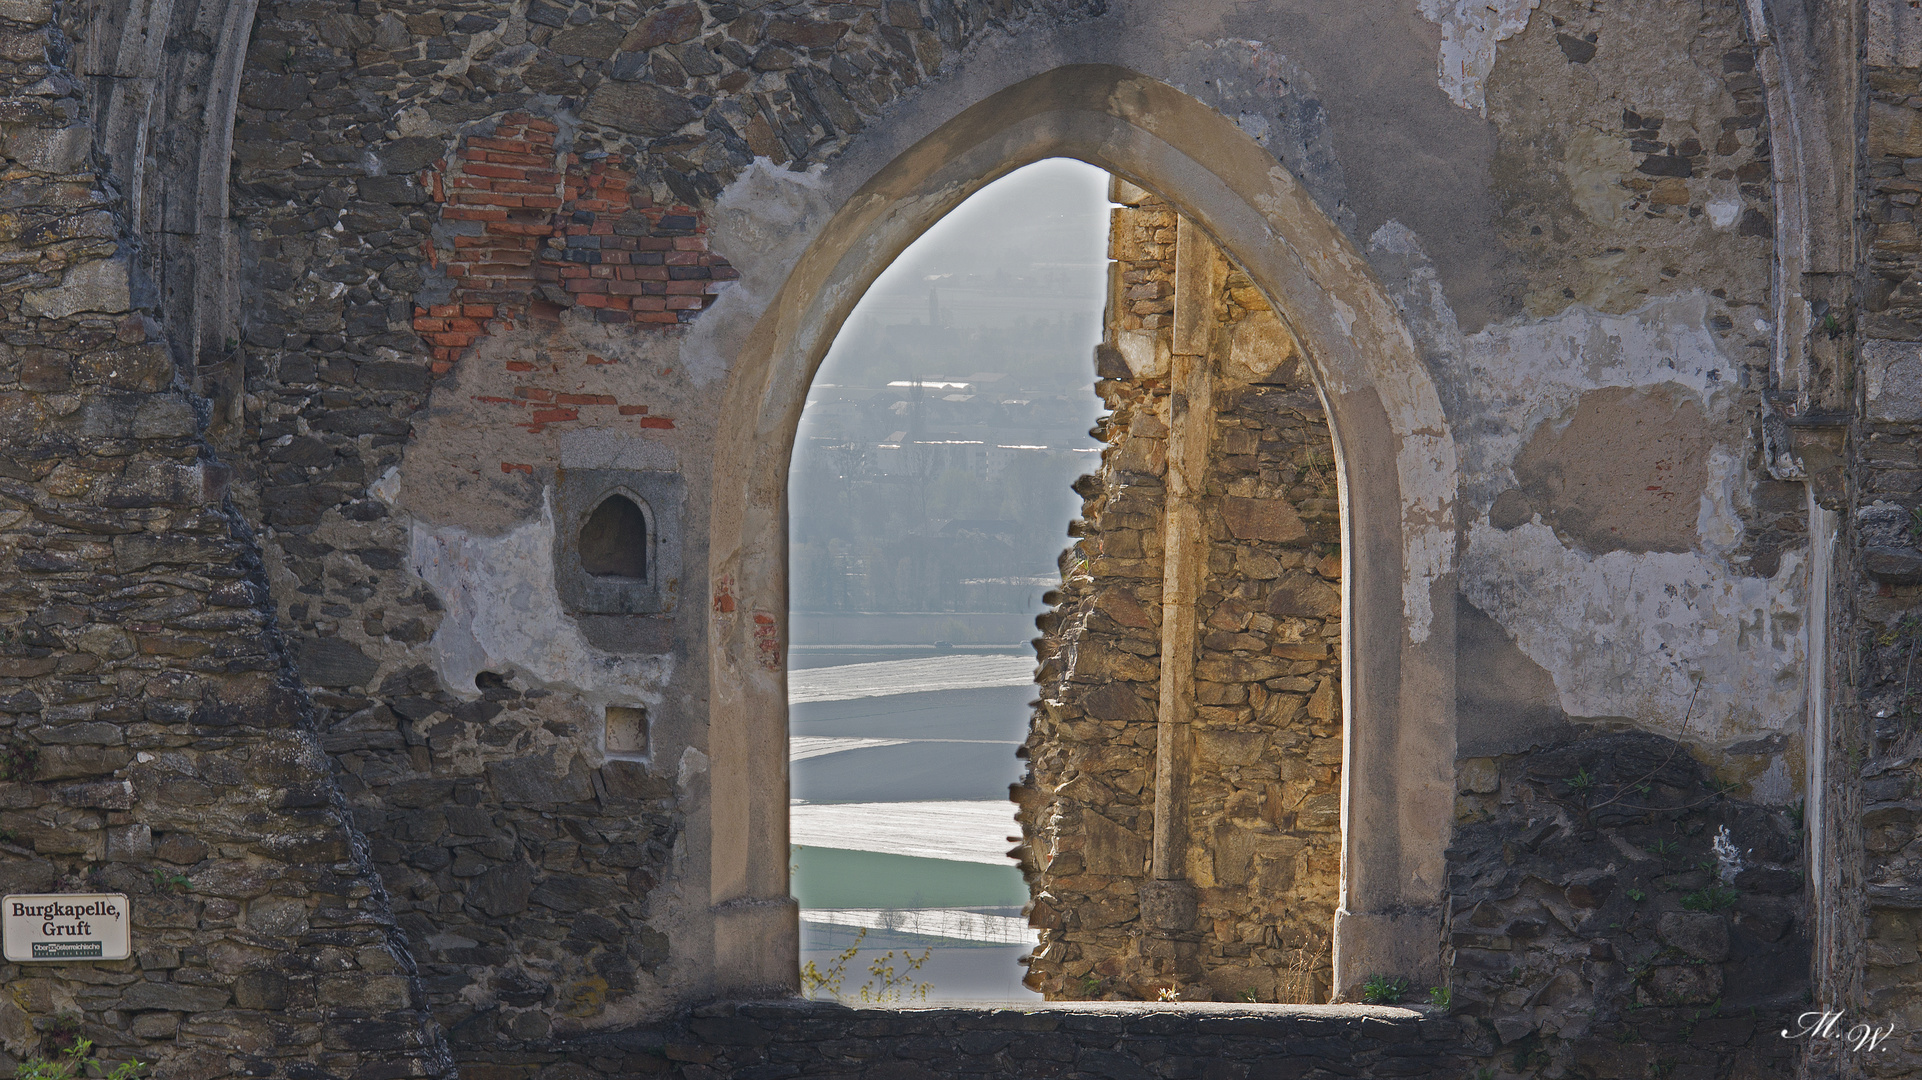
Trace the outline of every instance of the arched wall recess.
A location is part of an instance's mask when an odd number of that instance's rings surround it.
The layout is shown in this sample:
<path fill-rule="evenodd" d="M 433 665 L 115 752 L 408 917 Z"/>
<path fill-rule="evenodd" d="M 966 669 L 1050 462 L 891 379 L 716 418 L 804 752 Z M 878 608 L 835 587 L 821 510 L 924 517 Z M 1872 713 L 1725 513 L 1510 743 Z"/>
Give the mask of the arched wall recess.
<path fill-rule="evenodd" d="M 709 750 L 713 796 L 701 804 L 710 845 L 709 888 L 714 918 L 714 990 L 726 993 L 794 984 L 799 922 L 787 891 L 786 707 L 784 669 L 766 641 L 786 639 L 786 472 L 806 390 L 843 320 L 878 274 L 925 229 L 980 188 L 1016 168 L 1047 157 L 1072 157 L 1097 165 L 1168 199 L 1206 230 L 1249 274 L 1302 341 L 1328 409 L 1342 490 L 1345 710 L 1341 899 L 1335 929 L 1336 988 L 1349 995 L 1374 971 L 1434 980 L 1440 973 L 1440 913 L 1454 789 L 1454 574 L 1456 538 L 1456 454 L 1440 401 L 1392 302 L 1361 255 L 1282 165 L 1219 113 L 1170 86 L 1119 67 L 1075 64 L 1008 86 L 966 108 L 882 168 L 824 224 L 748 337 L 733 369 L 723 414 L 743 419 L 717 437 L 711 524 L 712 615 Z"/>
<path fill-rule="evenodd" d="M 559 471 L 557 485 L 560 522 L 554 552 L 556 583 L 564 608 L 577 614 L 648 615 L 673 611 L 680 588 L 680 556 L 684 484 L 679 474 L 636 470 L 576 469 Z"/>
<path fill-rule="evenodd" d="M 590 513 L 578 531 L 577 538 L 582 568 L 589 576 L 645 580 L 648 576 L 648 549 L 653 530 L 649 525 L 647 512 L 643 505 L 625 493 L 616 491 L 604 497 Z"/>
<path fill-rule="evenodd" d="M 244 399 L 244 359 L 239 339 L 236 240 L 229 217 L 229 184 L 236 109 L 258 0 L 133 0 L 129 3 L 95 5 L 86 21 L 84 39 L 75 43 L 74 71 L 89 82 L 87 121 L 43 133 L 41 149 L 56 172 L 79 169 L 89 141 L 125 194 L 132 232 L 141 241 L 130 264 L 130 289 L 138 304 L 157 306 L 177 365 L 195 391 L 214 401 L 207 434 L 223 450 L 239 432 Z"/>

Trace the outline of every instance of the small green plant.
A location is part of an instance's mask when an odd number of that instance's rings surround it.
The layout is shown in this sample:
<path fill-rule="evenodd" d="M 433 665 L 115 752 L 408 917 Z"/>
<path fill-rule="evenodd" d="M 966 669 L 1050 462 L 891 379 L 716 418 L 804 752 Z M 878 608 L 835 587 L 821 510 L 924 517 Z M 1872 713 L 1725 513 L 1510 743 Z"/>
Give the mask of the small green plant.
<path fill-rule="evenodd" d="M 154 885 L 157 891 L 162 892 L 186 893 L 192 890 L 192 882 L 186 875 L 175 872 L 171 873 L 163 869 L 157 868 L 153 870 Z"/>
<path fill-rule="evenodd" d="M 925 1000 L 933 988 L 931 983 L 913 981 L 913 975 L 932 957 L 930 948 L 919 957 L 903 952 L 899 957 L 905 967 L 896 967 L 896 953 L 892 950 L 873 960 L 869 967 L 870 977 L 857 992 L 863 1003 L 888 1003 L 898 1001 L 905 997 Z M 824 970 L 811 960 L 804 964 L 801 973 L 804 994 L 810 998 L 828 997 L 839 999 L 849 963 L 855 960 L 868 929 L 861 928 L 849 946 L 830 960 Z"/>
<path fill-rule="evenodd" d="M 1428 995 L 1431 1006 L 1446 1011 L 1452 1008 L 1452 991 L 1449 987 L 1436 986 L 1429 988 Z"/>
<path fill-rule="evenodd" d="M 1585 794 L 1594 787 L 1595 779 L 1587 773 L 1585 768 L 1581 768 L 1568 782 L 1571 790 L 1579 794 Z"/>
<path fill-rule="evenodd" d="M 1674 841 L 1658 840 L 1647 846 L 1646 850 L 1658 856 L 1666 856 L 1676 851 L 1679 847 L 1679 843 Z"/>
<path fill-rule="evenodd" d="M 1394 978 L 1379 973 L 1368 978 L 1363 984 L 1362 995 L 1364 1003 L 1375 1005 L 1393 1005 L 1399 1003 L 1409 988 L 1409 981 L 1404 978 Z"/>
<path fill-rule="evenodd" d="M 1805 828 L 1806 799 L 1798 799 L 1788 810 L 1794 827 L 1798 832 Z"/>
<path fill-rule="evenodd" d="M 1082 990 L 1085 998 L 1094 999 L 1101 991 L 1101 980 L 1092 974 L 1087 974 L 1082 977 Z"/>
<path fill-rule="evenodd" d="M 1246 988 L 1240 993 L 1239 998 L 1243 1003 L 1257 1003 L 1259 1000 L 1259 995 L 1258 988 L 1251 986 Z"/>
<path fill-rule="evenodd" d="M 60 1052 L 60 1057 L 55 1059 L 32 1057 L 21 1062 L 15 1069 L 16 1080 L 77 1080 L 88 1077 L 110 1080 L 136 1080 L 148 1066 L 136 1059 L 131 1059 L 109 1069 L 93 1057 L 93 1041 L 76 1035 L 72 1045 Z"/>
<path fill-rule="evenodd" d="M 928 948 L 918 958 L 903 950 L 901 957 L 904 967 L 898 970 L 893 963 L 896 954 L 891 950 L 871 963 L 869 971 L 872 977 L 859 991 L 863 1003 L 892 1003 L 904 998 L 926 1000 L 933 987 L 931 983 L 914 981 L 914 976 L 931 957 L 932 949 Z"/>
<path fill-rule="evenodd" d="M 1646 898 L 1646 894 L 1643 890 L 1637 889 L 1630 889 L 1626 891 L 1628 896 L 1634 903 L 1642 903 Z"/>
<path fill-rule="evenodd" d="M 1159 989 L 1157 996 L 1157 1000 L 1166 1002 L 1181 1001 L 1179 988 L 1174 987 L 1164 987 Z"/>
<path fill-rule="evenodd" d="M 804 994 L 811 999 L 816 998 L 823 993 L 829 998 L 838 998 L 844 977 L 847 964 L 854 959 L 867 932 L 866 928 L 862 928 L 857 933 L 852 944 L 828 963 L 825 972 L 811 959 L 803 967 L 801 973 Z"/>
<path fill-rule="evenodd" d="M 1682 907 L 1686 910 L 1704 912 L 1719 912 L 1734 906 L 1739 897 L 1737 890 L 1717 887 L 1709 887 L 1683 895 L 1681 901 Z"/>

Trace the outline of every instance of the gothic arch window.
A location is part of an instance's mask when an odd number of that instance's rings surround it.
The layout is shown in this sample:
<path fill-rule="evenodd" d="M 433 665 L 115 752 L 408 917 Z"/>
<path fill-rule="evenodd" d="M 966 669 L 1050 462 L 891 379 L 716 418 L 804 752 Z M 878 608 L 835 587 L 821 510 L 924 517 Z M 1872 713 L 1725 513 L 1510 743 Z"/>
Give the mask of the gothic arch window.
<path fill-rule="evenodd" d="M 710 757 L 712 790 L 745 795 L 710 803 L 710 894 L 715 913 L 714 987 L 720 992 L 798 983 L 798 909 L 788 894 L 786 681 L 761 675 L 782 666 L 788 579 L 785 489 L 766 480 L 785 470 L 811 378 L 862 290 L 921 232 L 979 187 L 1019 166 L 1053 155 L 1079 158 L 1161 195 L 1221 250 L 1295 336 L 1326 411 L 1335 454 L 1314 466 L 1334 469 L 1338 484 L 1342 679 L 1338 688 L 1281 686 L 1270 694 L 1305 694 L 1303 703 L 1351 718 L 1342 735 L 1339 896 L 1333 924 L 1332 990 L 1353 997 L 1369 973 L 1390 970 L 1439 981 L 1443 891 L 1454 787 L 1454 564 L 1456 452 L 1439 398 L 1393 303 L 1348 239 L 1267 151 L 1211 108 L 1166 85 L 1118 67 L 1077 64 L 1034 77 L 977 102 L 889 164 L 863 190 L 881 197 L 851 199 L 823 228 L 769 307 L 785 317 L 764 319 L 739 355 L 728 399 L 757 418 L 720 433 L 710 493 L 716 640 L 714 694 L 728 705 L 711 713 L 707 745 L 742 749 Z M 1179 889 L 1157 894 L 1156 922 L 1185 922 Z M 1292 525 L 1244 513 L 1240 531 L 1292 531 Z M 1238 800 L 1230 817 L 1255 821 L 1264 799 Z M 1128 371 L 1161 358 L 1114 350 Z M 757 597 L 750 617 L 734 617 L 736 597 Z M 1270 620 L 1299 616 L 1263 610 Z"/>

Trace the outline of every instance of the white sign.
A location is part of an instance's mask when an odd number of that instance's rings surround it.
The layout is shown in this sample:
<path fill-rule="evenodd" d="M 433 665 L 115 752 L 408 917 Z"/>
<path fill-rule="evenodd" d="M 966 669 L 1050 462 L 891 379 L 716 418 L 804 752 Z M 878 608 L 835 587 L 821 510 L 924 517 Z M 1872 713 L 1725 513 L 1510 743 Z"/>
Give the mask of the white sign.
<path fill-rule="evenodd" d="M 40 894 L 6 896 L 0 900 L 0 935 L 4 937 L 4 956 L 7 961 L 121 960 L 130 957 L 130 902 L 126 894 Z"/>

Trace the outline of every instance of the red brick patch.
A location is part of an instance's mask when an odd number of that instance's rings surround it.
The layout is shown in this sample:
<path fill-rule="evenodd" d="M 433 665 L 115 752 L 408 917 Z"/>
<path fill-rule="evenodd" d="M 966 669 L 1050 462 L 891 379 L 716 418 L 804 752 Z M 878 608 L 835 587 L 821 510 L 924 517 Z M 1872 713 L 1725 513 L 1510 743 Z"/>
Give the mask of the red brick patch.
<path fill-rule="evenodd" d="M 768 670 L 776 670 L 780 669 L 782 649 L 780 637 L 776 621 L 770 613 L 756 611 L 753 616 L 755 638 L 760 661 Z"/>
<path fill-rule="evenodd" d="M 435 373 L 442 374 L 495 322 L 511 328 L 516 318 L 553 317 L 564 307 L 592 309 L 596 322 L 665 326 L 688 322 L 713 302 L 722 283 L 740 276 L 724 258 L 709 251 L 704 215 L 687 205 L 657 206 L 618 155 L 588 161 L 555 147 L 556 124 L 522 113 L 505 115 L 492 135 L 467 137 L 451 159 L 431 166 L 423 177 L 446 221 L 479 223 L 478 234 L 456 236 L 451 251 L 427 246 L 429 265 L 442 265 L 454 284 L 448 303 L 416 309 L 415 330 L 430 346 Z M 514 360 L 509 370 L 532 371 L 532 365 Z"/>

